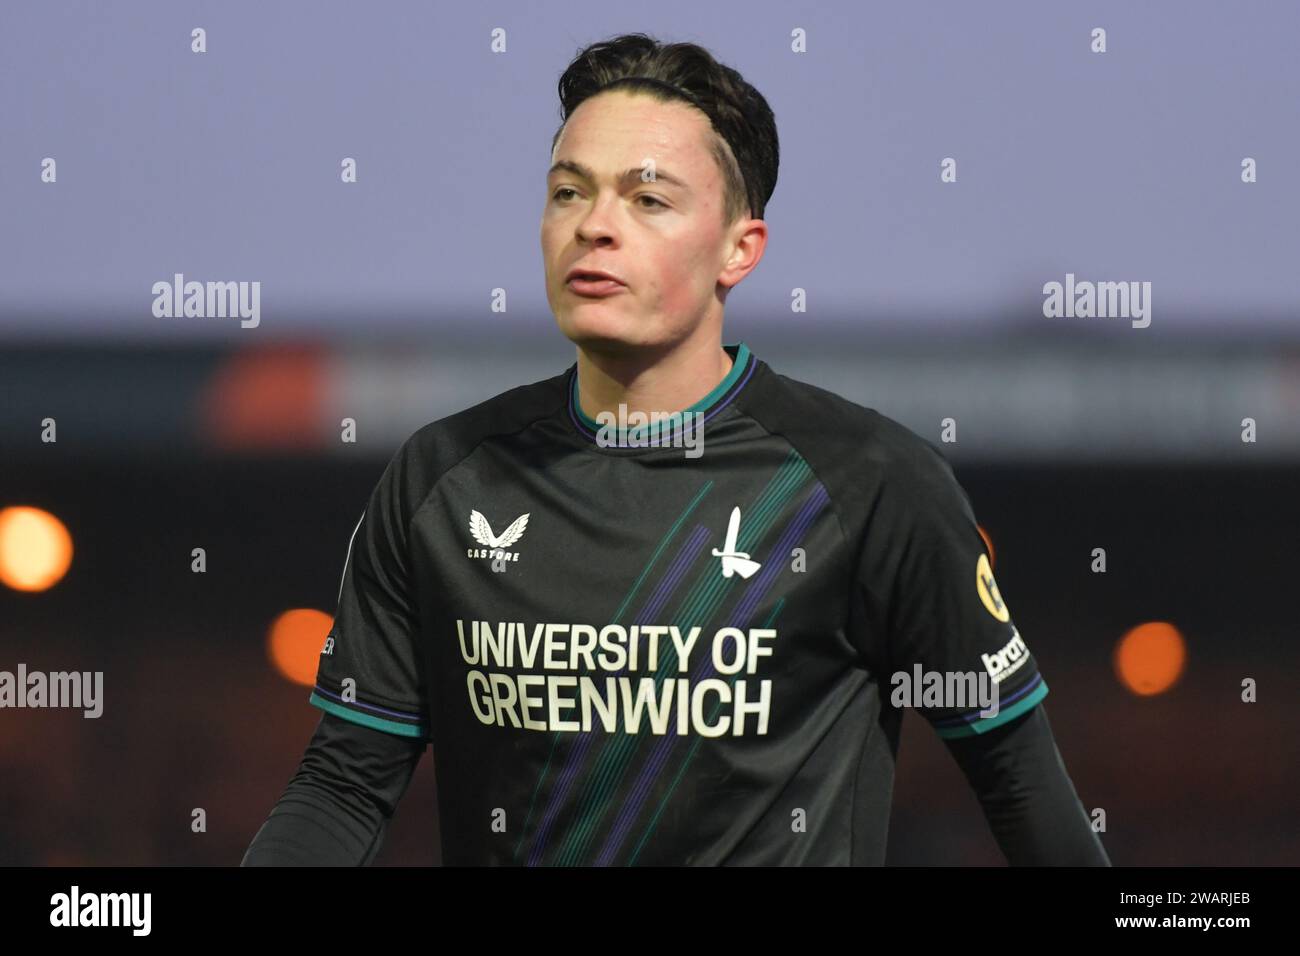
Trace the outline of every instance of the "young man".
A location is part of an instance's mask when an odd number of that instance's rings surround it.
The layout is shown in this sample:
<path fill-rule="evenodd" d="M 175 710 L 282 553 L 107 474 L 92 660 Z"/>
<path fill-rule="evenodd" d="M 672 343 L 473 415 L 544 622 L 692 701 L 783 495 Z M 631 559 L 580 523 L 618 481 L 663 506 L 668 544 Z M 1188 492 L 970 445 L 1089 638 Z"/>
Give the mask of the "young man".
<path fill-rule="evenodd" d="M 541 230 L 548 298 L 562 332 L 578 346 L 575 366 L 419 429 L 389 462 L 349 543 L 333 631 L 326 641 L 311 702 L 325 711 L 298 772 L 246 853 L 244 864 L 368 863 L 426 745 L 433 744 L 445 864 L 883 864 L 902 705 L 917 703 L 964 770 L 1010 863 L 1109 865 L 1057 753 L 1041 701 L 1048 690 L 998 591 L 969 502 L 937 448 L 887 417 L 775 372 L 743 343 L 721 345 L 725 294 L 759 264 L 768 234 L 762 217 L 777 176 L 775 120 L 761 94 L 699 47 L 629 35 L 584 49 L 559 82 L 565 120 L 554 142 Z M 996 699 L 940 696 L 895 700 L 899 686 L 930 674 L 968 676 Z"/>

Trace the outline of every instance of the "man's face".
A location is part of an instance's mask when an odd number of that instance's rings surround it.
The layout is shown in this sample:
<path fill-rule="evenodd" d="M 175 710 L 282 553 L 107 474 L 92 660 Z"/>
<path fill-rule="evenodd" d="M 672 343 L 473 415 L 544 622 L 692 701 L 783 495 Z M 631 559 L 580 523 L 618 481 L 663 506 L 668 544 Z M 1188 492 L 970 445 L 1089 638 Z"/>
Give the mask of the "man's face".
<path fill-rule="evenodd" d="M 737 267 L 736 237 L 744 231 L 744 218 L 725 231 L 723 223 L 723 177 L 710 150 L 713 132 L 707 116 L 684 103 L 658 101 L 646 96 L 613 91 L 587 99 L 570 117 L 557 142 L 548 179 L 541 233 L 548 301 L 563 334 L 578 345 L 606 351 L 674 344 L 689 336 L 712 309 L 721 314 L 718 284 L 733 285 L 751 268 Z M 565 282 L 573 268 L 606 271 L 624 282 L 611 294 L 600 296 Z M 644 182 L 642 174 L 652 160 L 656 179 Z M 563 165 L 576 163 L 582 171 Z"/>

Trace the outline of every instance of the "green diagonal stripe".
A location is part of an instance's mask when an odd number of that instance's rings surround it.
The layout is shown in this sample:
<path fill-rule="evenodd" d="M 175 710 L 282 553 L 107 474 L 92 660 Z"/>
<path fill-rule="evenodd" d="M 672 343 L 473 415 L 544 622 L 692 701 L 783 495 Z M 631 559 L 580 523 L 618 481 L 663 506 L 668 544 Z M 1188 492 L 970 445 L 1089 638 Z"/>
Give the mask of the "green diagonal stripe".
<path fill-rule="evenodd" d="M 669 788 L 662 798 L 626 865 L 633 866 L 649 838 L 657 827 L 659 819 L 703 741 L 703 737 L 697 735 L 681 765 Z M 770 628 L 782 609 L 785 602 L 784 595 L 777 602 L 772 613 L 764 624 L 763 628 Z M 723 705 L 720 697 L 709 717 L 710 723 L 715 721 Z M 732 686 L 739 675 L 730 676 L 728 683 Z"/>
<path fill-rule="evenodd" d="M 616 623 L 622 620 L 627 608 L 641 587 L 651 570 L 657 563 L 671 541 L 693 512 L 713 487 L 714 481 L 710 478 L 701 488 L 665 534 L 610 621 Z M 546 763 L 539 776 L 530 799 L 529 808 L 514 850 L 514 858 L 517 862 L 528 825 L 532 818 L 538 796 L 543 786 L 560 739 L 563 732 L 557 731 L 552 734 L 551 750 Z"/>
<path fill-rule="evenodd" d="M 581 809 L 555 859 L 556 865 L 576 865 L 585 855 L 612 803 L 611 797 L 626 772 L 637 747 L 647 734 L 645 723 L 636 734 L 616 735 L 606 742 L 578 798 Z M 788 503 L 813 476 L 811 469 L 796 451 L 792 450 L 749 510 L 736 547 L 740 550 L 752 553 Z M 672 623 L 683 629 L 701 622 L 707 628 L 738 581 L 715 573 L 715 564 L 706 561 Z M 660 664 L 654 677 L 656 692 L 665 678 L 677 667 L 676 649 L 670 645 L 661 655 Z"/>

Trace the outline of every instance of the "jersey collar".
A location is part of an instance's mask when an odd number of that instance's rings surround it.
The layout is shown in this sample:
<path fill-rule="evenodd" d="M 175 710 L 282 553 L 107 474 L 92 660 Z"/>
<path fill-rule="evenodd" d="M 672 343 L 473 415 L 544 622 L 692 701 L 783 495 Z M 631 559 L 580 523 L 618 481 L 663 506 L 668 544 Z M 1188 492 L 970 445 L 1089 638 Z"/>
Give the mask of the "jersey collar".
<path fill-rule="evenodd" d="M 755 368 L 756 360 L 745 342 L 722 345 L 725 350 L 733 359 L 732 367 L 724 379 L 703 398 L 686 409 L 682 410 L 683 414 L 701 413 L 703 417 L 700 421 L 707 422 L 726 408 L 749 380 Z M 571 371 L 568 389 L 568 408 L 569 416 L 578 432 L 593 443 L 597 443 L 597 434 L 602 426 L 581 410 L 577 397 L 577 367 L 576 362 Z M 626 432 L 620 431 L 620 438 L 624 439 L 629 434 L 635 435 L 643 429 L 631 429 Z"/>

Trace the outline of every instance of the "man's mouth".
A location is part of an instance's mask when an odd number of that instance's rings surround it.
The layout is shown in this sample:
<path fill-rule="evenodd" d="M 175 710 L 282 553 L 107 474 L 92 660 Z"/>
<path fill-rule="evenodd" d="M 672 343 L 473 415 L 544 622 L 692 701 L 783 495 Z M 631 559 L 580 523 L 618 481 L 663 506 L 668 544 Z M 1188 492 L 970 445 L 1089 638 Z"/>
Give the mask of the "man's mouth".
<path fill-rule="evenodd" d="M 626 286 L 615 280 L 595 275 L 576 273 L 565 283 L 568 289 L 579 295 L 587 297 L 604 297 L 626 290 Z"/>

